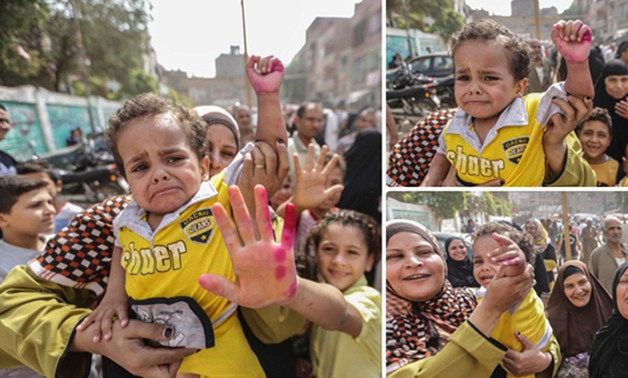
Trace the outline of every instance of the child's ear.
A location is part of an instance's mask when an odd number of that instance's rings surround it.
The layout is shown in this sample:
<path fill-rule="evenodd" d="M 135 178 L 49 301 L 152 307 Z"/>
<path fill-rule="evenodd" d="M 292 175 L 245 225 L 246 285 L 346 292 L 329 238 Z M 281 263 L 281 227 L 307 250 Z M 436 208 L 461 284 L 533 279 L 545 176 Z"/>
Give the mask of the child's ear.
<path fill-rule="evenodd" d="M 370 254 L 367 258 L 366 268 L 365 270 L 366 272 L 370 272 L 372 269 L 375 261 L 375 257 L 374 253 L 372 254 Z"/>
<path fill-rule="evenodd" d="M 203 176 L 203 180 L 209 179 L 209 158 L 208 156 L 204 156 L 200 163 L 201 172 Z"/>
<path fill-rule="evenodd" d="M 525 94 L 525 90 L 528 84 L 528 78 L 523 78 L 516 83 L 515 87 L 517 96 L 521 97 Z"/>
<path fill-rule="evenodd" d="M 7 217 L 8 214 L 2 213 L 0 213 L 0 228 L 4 228 L 8 226 L 8 222 Z"/>

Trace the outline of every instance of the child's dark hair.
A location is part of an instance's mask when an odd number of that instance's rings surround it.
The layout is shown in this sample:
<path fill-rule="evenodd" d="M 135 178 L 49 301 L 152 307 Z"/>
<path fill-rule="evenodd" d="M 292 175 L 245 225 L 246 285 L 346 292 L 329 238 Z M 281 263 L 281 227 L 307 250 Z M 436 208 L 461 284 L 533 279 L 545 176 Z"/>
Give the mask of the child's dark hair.
<path fill-rule="evenodd" d="M 609 134 L 612 138 L 613 134 L 612 119 L 607 109 L 598 107 L 594 107 L 590 114 L 584 117 L 579 123 L 576 129 L 576 133 L 579 135 L 582 130 L 583 126 L 586 122 L 594 121 L 598 121 L 608 126 Z"/>
<path fill-rule="evenodd" d="M 119 135 L 129 121 L 142 117 L 152 117 L 168 113 L 172 115 L 186 133 L 191 146 L 196 155 L 201 159 L 205 156 L 206 148 L 206 124 L 196 112 L 174 104 L 169 100 L 163 97 L 153 93 L 144 93 L 125 101 L 121 107 L 117 110 L 116 114 L 109 119 L 108 127 L 106 130 L 107 144 L 113 154 L 116 165 L 123 176 L 127 177 L 117 145 Z"/>
<path fill-rule="evenodd" d="M 532 236 L 526 232 L 518 229 L 505 223 L 499 222 L 489 222 L 479 227 L 473 234 L 473 240 L 476 240 L 479 236 L 490 235 L 496 233 L 507 237 L 517 244 L 525 256 L 527 263 L 534 264 L 536 256 Z"/>
<path fill-rule="evenodd" d="M 364 238 L 368 251 L 368 256 L 373 255 L 376 263 L 381 257 L 381 231 L 379 226 L 375 220 L 370 216 L 353 210 L 341 209 L 335 211 L 331 211 L 310 230 L 306 238 L 305 245 L 307 249 L 306 255 L 311 257 L 315 256 L 324 234 L 330 224 L 337 223 L 343 226 L 353 226 L 360 230 Z M 314 261 L 301 261 L 300 268 L 304 277 L 313 279 L 316 275 L 316 265 Z"/>
<path fill-rule="evenodd" d="M 532 52 L 528 42 L 518 35 L 509 30 L 508 28 L 491 20 L 484 19 L 479 21 L 466 24 L 461 30 L 453 35 L 449 40 L 450 52 L 451 56 L 453 57 L 458 47 L 464 42 L 474 40 L 495 41 L 501 45 L 505 50 L 509 61 L 510 69 L 516 80 L 520 80 L 528 77 L 529 73 L 530 59 Z"/>
<path fill-rule="evenodd" d="M 48 175 L 52 182 L 56 184 L 61 181 L 60 176 L 52 169 L 51 165 L 46 162 L 42 160 L 28 160 L 30 161 L 21 162 L 16 165 L 16 170 L 18 175 L 23 175 L 37 173 L 45 173 Z"/>
<path fill-rule="evenodd" d="M 27 176 L 16 175 L 12 176 L 8 176 L 0 177 L 0 213 L 7 214 L 11 213 L 11 209 L 23 194 L 42 188 L 46 188 L 47 185 L 45 181 L 40 180 Z"/>

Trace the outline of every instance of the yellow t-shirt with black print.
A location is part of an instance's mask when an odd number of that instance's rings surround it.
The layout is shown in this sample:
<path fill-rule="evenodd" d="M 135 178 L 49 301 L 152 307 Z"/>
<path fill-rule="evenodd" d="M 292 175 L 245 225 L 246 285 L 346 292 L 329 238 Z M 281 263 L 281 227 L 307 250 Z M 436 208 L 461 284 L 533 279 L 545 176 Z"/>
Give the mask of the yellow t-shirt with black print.
<path fill-rule="evenodd" d="M 467 185 L 478 185 L 497 179 L 503 180 L 505 186 L 538 186 L 542 184 L 545 172 L 545 157 L 542 146 L 542 140 L 543 130 L 536 119 L 536 115 L 542 94 L 534 93 L 521 98 L 515 98 L 511 104 L 502 111 L 499 118 L 482 143 L 473 127 L 472 117 L 460 110 L 444 129 L 439 139 L 439 145 L 438 152 L 445 155 L 448 160 L 456 169 L 457 175 L 460 182 Z"/>
<path fill-rule="evenodd" d="M 179 370 L 180 373 L 192 373 L 207 377 L 263 377 L 264 373 L 243 332 L 242 327 L 235 311 L 237 306 L 226 299 L 206 291 L 197 282 L 201 274 L 210 273 L 235 281 L 235 276 L 229 255 L 210 206 L 219 201 L 230 214 L 230 209 L 224 172 L 207 182 L 202 183 L 200 189 L 188 203 L 176 211 L 165 216 L 159 226 L 153 231 L 146 221 L 146 212 L 135 203 L 130 204 L 115 220 L 114 227 L 117 232 L 117 240 L 123 251 L 121 263 L 126 273 L 126 290 L 132 304 L 131 308 L 140 314 L 139 318 L 147 321 L 172 324 L 176 327 L 174 340 L 185 337 L 191 340 L 212 338 L 209 328 L 213 330 L 213 346 L 202 349 L 197 353 L 185 358 Z M 133 307 L 134 302 L 141 307 Z"/>
<path fill-rule="evenodd" d="M 543 302 L 531 288 L 528 294 L 523 301 L 518 304 L 501 315 L 490 336 L 497 341 L 510 349 L 517 351 L 522 351 L 523 347 L 521 343 L 515 336 L 515 332 L 519 332 L 534 344 L 539 349 L 543 351 L 549 350 L 553 336 L 553 331 L 549 322 L 545 316 Z M 478 298 L 478 304 L 481 300 L 484 292 L 480 291 Z M 523 377 L 534 378 L 534 374 Z M 515 377 L 508 373 L 507 377 Z"/>

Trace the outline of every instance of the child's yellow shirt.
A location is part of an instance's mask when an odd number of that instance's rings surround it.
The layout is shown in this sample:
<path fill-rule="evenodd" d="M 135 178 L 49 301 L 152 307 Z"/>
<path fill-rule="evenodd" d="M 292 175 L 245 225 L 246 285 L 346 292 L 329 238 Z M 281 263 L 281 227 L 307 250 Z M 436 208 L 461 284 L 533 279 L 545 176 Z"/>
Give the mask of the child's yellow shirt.
<path fill-rule="evenodd" d="M 202 338 L 203 334 L 207 337 L 208 328 L 213 328 L 214 345 L 184 359 L 178 372 L 199 374 L 204 377 L 264 377 L 263 370 L 247 341 L 235 311 L 237 306 L 226 299 L 208 292 L 198 284 L 198 278 L 205 273 L 214 273 L 235 282 L 235 276 L 229 255 L 210 206 L 219 201 L 230 214 L 230 206 L 223 172 L 204 183 L 194 197 L 178 210 L 165 216 L 160 225 L 153 231 L 146 221 L 146 212 L 135 203 L 131 203 L 115 220 L 114 227 L 117 232 L 117 242 L 123 250 L 121 263 L 126 272 L 126 290 L 131 302 L 144 301 L 141 308 L 133 307 L 143 320 L 175 325 L 175 342 L 180 336 L 192 340 Z"/>
<path fill-rule="evenodd" d="M 535 291 L 531 289 L 523 301 L 516 306 L 503 313 L 490 336 L 511 350 L 520 351 L 524 348 L 515 335 L 515 332 L 519 332 L 533 343 L 541 350 L 545 351 L 549 350 L 553 333 L 552 328 L 544 313 L 544 306 L 541 299 L 537 295 Z M 478 298 L 479 303 L 482 298 L 481 293 Z M 534 374 L 524 377 L 533 378 Z M 508 377 L 515 377 L 509 374 Z"/>
<path fill-rule="evenodd" d="M 536 115 L 541 99 L 541 94 L 533 93 L 521 98 L 515 98 L 511 104 L 503 110 L 499 118 L 482 143 L 473 128 L 472 117 L 460 110 L 444 129 L 439 139 L 438 153 L 444 154 L 451 164 L 455 167 L 459 181 L 469 185 L 479 185 L 495 179 L 504 179 L 504 186 L 541 186 L 545 173 L 545 157 L 542 145 L 543 129 L 536 119 Z"/>

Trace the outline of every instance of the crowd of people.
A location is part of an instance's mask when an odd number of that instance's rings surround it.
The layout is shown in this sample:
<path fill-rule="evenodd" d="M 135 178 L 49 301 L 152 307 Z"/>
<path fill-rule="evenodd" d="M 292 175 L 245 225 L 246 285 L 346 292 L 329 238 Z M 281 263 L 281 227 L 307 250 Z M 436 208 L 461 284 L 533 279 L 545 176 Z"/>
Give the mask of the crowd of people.
<path fill-rule="evenodd" d="M 315 139 L 324 129 L 326 116 L 320 102 L 309 101 L 296 108 L 291 125 L 286 124 L 278 96 L 284 69 L 277 58 L 252 56 L 246 73 L 260 100 L 255 127 L 249 109 L 239 106 L 231 113 L 214 105 L 188 109 L 175 105 L 162 96 L 146 93 L 125 101 L 110 120 L 106 132 L 109 147 L 133 194 L 116 196 L 84 210 L 78 209 L 69 217 L 60 210 L 68 206 L 59 193 L 62 184 L 49 166 L 36 162 L 2 161 L 0 227 L 4 234 L 0 244 L 0 318 L 0 375 L 21 377 L 64 376 L 158 376 L 198 377 L 219 375 L 304 377 L 315 376 L 381 376 L 382 320 L 379 267 L 381 252 L 381 180 L 370 179 L 381 175 L 381 136 L 371 107 L 358 112 L 343 136 L 336 134 L 334 150 Z M 2 138 L 10 129 L 9 110 L 1 108 Z"/>

